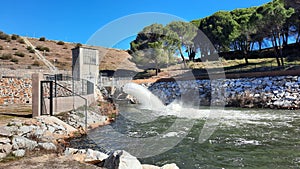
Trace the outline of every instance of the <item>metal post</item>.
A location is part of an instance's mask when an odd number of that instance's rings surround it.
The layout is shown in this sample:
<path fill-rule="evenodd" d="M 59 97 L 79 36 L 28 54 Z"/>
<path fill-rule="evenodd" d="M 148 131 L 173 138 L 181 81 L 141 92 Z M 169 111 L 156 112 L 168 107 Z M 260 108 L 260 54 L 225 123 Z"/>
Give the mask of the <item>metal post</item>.
<path fill-rule="evenodd" d="M 50 107 L 49 110 L 50 110 L 49 114 L 50 112 L 50 116 L 53 116 L 53 81 L 50 81 L 49 85 L 50 83 L 50 94 L 49 92 L 50 96 L 50 99 L 49 97 L 50 101 L 50 105 L 49 103 Z"/>
<path fill-rule="evenodd" d="M 41 97 L 40 100 L 40 106 L 41 104 L 40 109 L 40 115 L 43 115 L 43 106 L 44 108 L 43 101 L 43 96 L 44 98 L 43 94 L 44 96 L 43 89 L 43 81 L 41 81 L 40 84 L 41 88 L 40 86 L 40 94 L 41 92 L 40 97 Z"/>
<path fill-rule="evenodd" d="M 85 99 L 85 130 L 87 133 L 87 99 Z"/>

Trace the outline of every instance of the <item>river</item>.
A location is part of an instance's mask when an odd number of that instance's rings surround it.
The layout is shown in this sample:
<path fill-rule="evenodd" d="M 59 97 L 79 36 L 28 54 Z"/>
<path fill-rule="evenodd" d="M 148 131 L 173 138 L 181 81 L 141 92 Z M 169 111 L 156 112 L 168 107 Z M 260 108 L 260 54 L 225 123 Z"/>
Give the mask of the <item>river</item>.
<path fill-rule="evenodd" d="M 210 121 L 210 114 L 214 114 L 214 109 L 204 107 L 193 112 L 191 108 L 181 109 L 181 115 L 174 113 L 158 112 L 147 110 L 142 110 L 133 105 L 126 106 L 122 106 L 120 114 L 116 121 L 110 125 L 106 126 L 90 131 L 86 137 L 77 139 L 71 141 L 71 146 L 77 148 L 89 148 L 98 149 L 104 151 L 110 151 L 118 149 L 124 149 L 130 153 L 138 157 L 142 163 L 159 165 L 160 166 L 169 163 L 176 163 L 181 169 L 216 168 L 300 168 L 300 114 L 299 110 L 282 110 L 260 109 L 238 109 L 226 108 Z M 209 132 L 205 140 L 199 141 L 201 132 Z M 208 124 L 212 129 L 203 131 L 204 126 Z M 212 121 L 215 125 L 209 125 Z"/>

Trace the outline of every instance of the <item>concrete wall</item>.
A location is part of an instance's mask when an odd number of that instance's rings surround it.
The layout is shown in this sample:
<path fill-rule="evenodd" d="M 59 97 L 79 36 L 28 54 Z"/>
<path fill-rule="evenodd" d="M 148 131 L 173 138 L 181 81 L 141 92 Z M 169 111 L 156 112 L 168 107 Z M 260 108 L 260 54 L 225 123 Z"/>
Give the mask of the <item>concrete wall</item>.
<path fill-rule="evenodd" d="M 54 114 L 57 114 L 61 112 L 65 112 L 73 110 L 73 106 L 75 110 L 76 109 L 85 105 L 85 100 L 77 96 L 72 96 L 68 97 L 61 97 L 55 98 L 53 99 L 54 103 L 53 104 L 53 108 Z M 95 102 L 95 99 L 94 94 L 89 95 L 83 96 L 83 97 L 87 99 L 87 105 L 89 105 Z M 46 104 L 47 108 L 49 107 L 49 104 Z"/>

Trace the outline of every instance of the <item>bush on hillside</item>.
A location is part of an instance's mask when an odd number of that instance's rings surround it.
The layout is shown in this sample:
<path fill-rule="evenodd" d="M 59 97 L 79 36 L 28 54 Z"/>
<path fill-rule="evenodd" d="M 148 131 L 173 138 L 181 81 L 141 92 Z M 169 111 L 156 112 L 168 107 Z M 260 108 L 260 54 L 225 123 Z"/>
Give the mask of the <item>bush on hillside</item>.
<path fill-rule="evenodd" d="M 32 65 L 33 66 L 40 66 L 40 62 L 38 61 L 36 59 Z"/>
<path fill-rule="evenodd" d="M 24 39 L 20 38 L 17 40 L 17 41 L 22 44 L 26 44 L 25 43 Z"/>
<path fill-rule="evenodd" d="M 0 45 L 0 50 L 3 50 L 4 49 L 3 46 Z"/>
<path fill-rule="evenodd" d="M 81 43 L 77 43 L 75 47 L 81 47 L 83 45 Z"/>
<path fill-rule="evenodd" d="M 0 39 L 3 40 L 10 41 L 10 39 L 11 39 L 9 35 L 4 33 L 5 32 L 0 32 Z"/>
<path fill-rule="evenodd" d="M 12 40 L 16 40 L 21 36 L 14 34 L 12 34 L 11 37 Z"/>
<path fill-rule="evenodd" d="M 43 51 L 50 52 L 50 49 L 47 47 L 41 46 L 37 46 L 36 49 L 40 51 Z"/>
<path fill-rule="evenodd" d="M 20 52 L 15 52 L 14 56 L 15 55 L 20 57 L 24 57 L 26 55 L 24 53 Z"/>
<path fill-rule="evenodd" d="M 10 61 L 15 63 L 18 64 L 19 60 L 16 58 L 12 58 Z"/>
<path fill-rule="evenodd" d="M 59 45 L 63 45 L 66 44 L 62 41 L 58 41 L 57 44 Z"/>
<path fill-rule="evenodd" d="M 2 56 L 0 58 L 2 60 L 8 60 L 12 59 L 12 55 L 10 53 L 8 54 L 2 54 Z"/>
<path fill-rule="evenodd" d="M 45 37 L 41 37 L 40 36 L 39 41 L 45 41 L 47 39 Z"/>

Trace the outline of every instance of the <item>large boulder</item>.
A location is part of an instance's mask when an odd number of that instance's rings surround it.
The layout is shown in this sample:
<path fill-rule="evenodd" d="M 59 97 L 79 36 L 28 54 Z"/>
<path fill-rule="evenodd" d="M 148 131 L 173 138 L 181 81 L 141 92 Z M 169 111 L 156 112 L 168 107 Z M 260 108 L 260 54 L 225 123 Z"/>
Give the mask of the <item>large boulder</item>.
<path fill-rule="evenodd" d="M 142 165 L 141 164 L 137 159 L 137 158 L 131 155 L 127 152 L 123 150 L 117 150 L 108 157 L 104 162 L 103 168 L 104 167 L 108 169 L 143 169 Z"/>
<path fill-rule="evenodd" d="M 0 127 L 0 136 L 7 137 L 13 136 L 12 135 L 11 131 L 8 130 L 4 127 Z"/>
<path fill-rule="evenodd" d="M 13 155 L 17 157 L 23 157 L 25 154 L 25 150 L 23 149 L 18 149 L 20 150 L 16 150 L 12 152 Z"/>
<path fill-rule="evenodd" d="M 12 140 L 13 149 L 15 150 L 20 149 L 27 149 L 32 150 L 36 147 L 38 146 L 37 142 L 32 140 L 30 140 L 24 137 L 20 136 L 14 136 Z"/>

